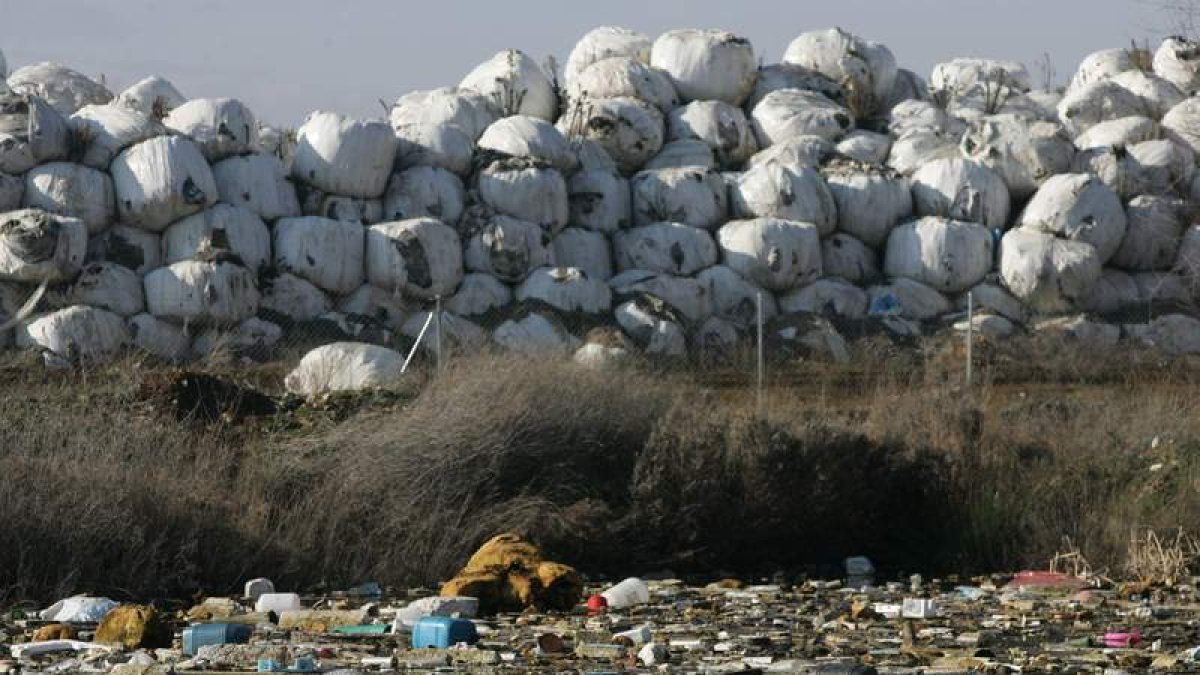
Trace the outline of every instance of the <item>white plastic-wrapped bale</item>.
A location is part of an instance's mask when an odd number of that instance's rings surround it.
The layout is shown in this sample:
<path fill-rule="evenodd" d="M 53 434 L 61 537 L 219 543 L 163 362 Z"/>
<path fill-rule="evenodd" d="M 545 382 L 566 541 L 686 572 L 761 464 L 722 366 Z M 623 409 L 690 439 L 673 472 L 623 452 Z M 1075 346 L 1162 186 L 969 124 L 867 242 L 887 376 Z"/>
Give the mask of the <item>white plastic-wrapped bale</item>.
<path fill-rule="evenodd" d="M 835 142 L 854 127 L 855 122 L 851 111 L 817 92 L 794 89 L 780 89 L 767 95 L 751 110 L 751 121 L 759 146 L 763 148 L 802 136 L 816 136 Z"/>
<path fill-rule="evenodd" d="M 916 321 L 929 321 L 952 311 L 952 306 L 948 299 L 939 291 L 918 281 L 905 277 L 897 277 L 885 285 L 875 286 L 868 289 L 869 301 L 868 314 L 892 314 Z"/>
<path fill-rule="evenodd" d="M 68 158 L 72 137 L 68 120 L 41 98 L 6 91 L 0 91 L 0 171 L 11 174 L 21 174 L 41 163 Z"/>
<path fill-rule="evenodd" d="M 720 30 L 687 30 L 669 31 L 659 36 L 652 46 L 651 65 L 664 71 L 670 76 L 682 101 L 707 100 L 719 100 L 734 105 L 740 105 L 751 92 L 757 75 L 758 63 L 751 43 L 745 38 Z"/>
<path fill-rule="evenodd" d="M 563 70 L 564 82 L 569 86 L 575 85 L 578 77 L 593 64 L 600 61 L 620 57 L 629 57 L 646 64 L 650 62 L 652 43 L 648 37 L 641 33 L 620 27 L 606 26 L 593 29 L 580 38 L 569 54 Z"/>
<path fill-rule="evenodd" d="M 242 266 L 226 261 L 211 262 L 187 260 L 154 270 L 145 276 L 143 280 L 148 312 L 159 318 L 180 322 L 220 325 L 233 325 L 256 314 L 260 297 L 254 274 Z"/>
<path fill-rule="evenodd" d="M 962 139 L 961 146 L 964 155 L 995 171 L 1004 181 L 1013 199 L 1021 200 L 1033 194 L 1049 176 L 1069 172 L 1075 149 L 1070 138 L 1057 123 L 1032 121 L 1013 115 L 1004 114 L 991 116 L 974 123 Z"/>
<path fill-rule="evenodd" d="M 1138 285 L 1131 275 L 1123 271 L 1104 267 L 1099 278 L 1088 295 L 1077 302 L 1079 309 L 1102 316 L 1116 314 L 1141 304 Z"/>
<path fill-rule="evenodd" d="M 714 229 L 726 220 L 728 209 L 728 193 L 726 185 L 720 174 L 715 171 L 692 167 L 643 171 L 635 175 L 630 182 L 634 225 L 643 225 L 659 222 L 677 222 L 704 229 Z"/>
<path fill-rule="evenodd" d="M 1011 199 L 1007 186 L 998 173 L 983 165 L 970 159 L 942 159 L 927 163 L 912 176 L 912 191 L 914 211 L 918 216 L 935 216 L 979 223 L 991 228 L 1003 228 L 1007 226 L 1011 207 Z"/>
<path fill-rule="evenodd" d="M 874 248 L 884 244 L 888 234 L 895 225 L 909 218 L 913 212 L 912 190 L 908 179 L 891 170 L 847 162 L 831 162 L 821 172 L 836 205 L 837 230 L 854 236 Z"/>
<path fill-rule="evenodd" d="M 845 92 L 838 82 L 813 69 L 793 64 L 773 64 L 760 67 L 754 87 L 743 107 L 748 111 L 752 111 L 762 99 L 772 92 L 785 89 L 805 90 L 823 94 L 829 99 L 840 104 L 845 103 Z"/>
<path fill-rule="evenodd" d="M 619 175 L 613 170 L 598 168 L 575 172 L 568 182 L 569 223 L 598 232 L 613 232 L 629 226 L 632 218 L 629 181 Z"/>
<path fill-rule="evenodd" d="M 888 103 L 897 73 L 896 59 L 885 45 L 857 37 L 838 28 L 803 33 L 786 47 L 782 62 L 807 67 L 822 73 L 847 89 L 847 98 L 858 99 L 856 109 L 866 114 L 884 112 L 881 108 Z"/>
<path fill-rule="evenodd" d="M 432 217 L 451 225 L 457 224 L 465 208 L 466 194 L 461 180 L 451 172 L 440 168 L 424 166 L 411 168 L 392 175 L 383 199 L 383 218 L 392 221 L 424 217 Z"/>
<path fill-rule="evenodd" d="M 691 167 L 697 167 L 705 169 L 717 169 L 717 162 L 711 147 L 706 143 L 697 139 L 684 139 L 666 142 L 661 150 L 644 165 L 645 170 Z"/>
<path fill-rule="evenodd" d="M 607 151 L 596 142 L 576 136 L 567 139 L 572 152 L 575 156 L 578 163 L 576 171 L 591 171 L 596 170 L 617 171 L 617 165 Z"/>
<path fill-rule="evenodd" d="M 336 307 L 337 311 L 349 317 L 364 319 L 385 327 L 397 330 L 401 328 L 408 314 L 408 310 L 400 294 L 384 290 L 369 284 L 365 284 L 341 300 Z"/>
<path fill-rule="evenodd" d="M 1135 115 L 1154 117 L 1151 107 L 1139 96 L 1124 86 L 1108 78 L 1081 87 L 1068 92 L 1059 104 L 1058 111 L 1060 120 L 1074 135 L 1078 135 L 1100 122 Z"/>
<path fill-rule="evenodd" d="M 298 322 L 313 321 L 333 310 L 332 302 L 326 293 L 307 280 L 289 273 L 284 273 L 265 278 L 260 289 L 259 309 L 268 311 Z"/>
<path fill-rule="evenodd" d="M 428 320 L 429 325 L 421 344 L 426 352 L 432 353 L 439 343 L 444 351 L 465 351 L 481 348 L 487 341 L 487 336 L 484 330 L 474 322 L 450 312 L 443 312 L 440 317 L 435 317 L 430 321 L 431 312 L 423 311 L 412 314 L 405 322 L 400 331 L 407 337 L 415 341 Z"/>
<path fill-rule="evenodd" d="M 1108 79 L 1122 72 L 1139 68 L 1140 59 L 1136 48 L 1117 48 L 1097 51 L 1085 56 L 1078 67 L 1067 90 L 1077 90 L 1095 82 Z"/>
<path fill-rule="evenodd" d="M 435 219 L 420 218 L 372 225 L 367 232 L 367 275 L 372 284 L 388 290 L 402 288 L 407 295 L 423 299 L 432 299 L 438 296 L 448 296 L 454 293 L 463 277 L 462 243 L 454 229 Z"/>
<path fill-rule="evenodd" d="M 292 176 L 323 191 L 340 195 L 369 199 L 379 197 L 384 191 L 396 157 L 398 141 L 391 128 L 383 122 L 355 120 L 336 113 L 313 112 L 297 132 L 297 143 L 292 169 Z"/>
<path fill-rule="evenodd" d="M 16 345 L 23 349 L 35 349 L 72 362 L 93 363 L 110 358 L 130 343 L 130 335 L 124 319 L 117 314 L 98 308 L 82 306 L 72 306 L 31 320 L 18 326 L 16 333 Z"/>
<path fill-rule="evenodd" d="M 731 322 L 742 329 L 755 325 L 758 299 L 761 295 L 764 320 L 768 320 L 779 313 L 774 295 L 748 281 L 732 269 L 724 265 L 714 265 L 696 275 L 696 279 L 708 287 L 714 316 Z"/>
<path fill-rule="evenodd" d="M 984 281 L 970 289 L 971 298 L 969 300 L 966 293 L 959 295 L 958 307 L 961 310 L 966 310 L 969 301 L 976 311 L 990 311 L 1018 324 L 1024 324 L 1027 318 L 1025 309 L 1019 300 L 999 284 Z"/>
<path fill-rule="evenodd" d="M 515 115 L 498 120 L 487 128 L 479 139 L 477 144 L 479 151 L 489 151 L 512 157 L 525 157 L 539 160 L 561 171 L 570 171 L 577 167 L 577 159 L 565 135 L 552 124 L 535 117 Z"/>
<path fill-rule="evenodd" d="M 478 193 L 483 202 L 498 212 L 518 219 L 536 223 L 553 236 L 568 224 L 570 212 L 566 183 L 559 171 L 541 162 L 525 158 L 511 158 L 493 161 L 480 171 L 476 176 Z"/>
<path fill-rule="evenodd" d="M 55 282 L 71 278 L 81 269 L 87 252 L 87 227 L 78 219 L 57 216 L 38 209 L 24 209 L 0 214 L 0 280 L 38 283 L 45 281 Z"/>
<path fill-rule="evenodd" d="M 856 130 L 846 135 L 836 146 L 837 153 L 852 160 L 871 165 L 881 165 L 885 163 L 889 155 L 892 140 L 889 135 L 863 130 Z"/>
<path fill-rule="evenodd" d="M 1072 167 L 1072 174 L 1093 174 L 1122 198 L 1132 197 L 1135 193 L 1130 189 L 1136 181 L 1130 175 L 1138 173 L 1138 167 L 1130 158 L 1126 148 L 1117 146 L 1092 147 L 1076 153 Z"/>
<path fill-rule="evenodd" d="M 719 257 L 717 246 L 707 231 L 679 223 L 663 222 L 641 226 L 616 233 L 613 238 L 613 246 L 618 269 L 623 270 L 642 270 L 688 276 L 716 263 Z"/>
<path fill-rule="evenodd" d="M 617 328 L 608 326 L 590 331 L 584 338 L 585 343 L 577 350 L 572 357 L 573 362 L 586 368 L 601 370 L 615 368 L 628 361 L 636 346 L 628 337 Z"/>
<path fill-rule="evenodd" d="M 186 138 L 173 136 L 158 136 L 130 147 L 115 158 L 110 168 L 117 200 L 117 208 L 121 222 L 159 233 L 174 221 L 212 206 L 218 200 L 218 193 L 211 169 L 194 142 Z"/>
<path fill-rule="evenodd" d="M 285 377 L 285 387 L 290 393 L 310 396 L 339 391 L 359 391 L 367 389 L 385 388 L 397 384 L 402 377 L 402 370 L 405 359 L 403 355 L 391 349 L 364 343 L 341 342 L 317 347 L 304 355 L 295 369 Z"/>
<path fill-rule="evenodd" d="M 1200 154 L 1200 97 L 1194 97 L 1186 100 L 1173 108 L 1162 118 L 1161 126 L 1164 137 L 1177 142 L 1192 149 L 1194 153 Z"/>
<path fill-rule="evenodd" d="M 607 236 L 601 232 L 575 227 L 570 227 L 563 230 L 553 241 L 553 258 L 556 265 L 564 267 L 573 267 L 581 270 L 591 279 L 606 281 L 613 276 L 613 262 L 610 244 Z"/>
<path fill-rule="evenodd" d="M 157 318 L 148 313 L 142 313 L 128 319 L 127 324 L 130 337 L 130 345 L 134 348 L 168 361 L 177 362 L 185 359 L 191 346 L 191 340 L 187 333 L 180 327 Z"/>
<path fill-rule="evenodd" d="M 703 141 L 713 149 L 716 159 L 725 167 L 739 166 L 758 150 L 753 130 L 741 109 L 720 101 L 696 101 L 669 113 L 669 136 L 670 140 L 697 139 Z"/>
<path fill-rule="evenodd" d="M 547 353 L 569 353 L 581 346 L 582 341 L 575 337 L 556 319 L 537 312 L 531 312 L 520 318 L 508 319 L 494 330 L 491 340 L 503 349 L 529 356 Z"/>
<path fill-rule="evenodd" d="M 1182 200 L 1172 197 L 1141 195 L 1130 201 L 1126 208 L 1127 228 L 1120 246 L 1109 262 L 1116 267 L 1130 271 L 1150 271 L 1170 269 L 1175 261 L 1180 242 L 1186 225 L 1186 204 Z"/>
<path fill-rule="evenodd" d="M 1075 146 L 1079 151 L 1099 147 L 1122 147 L 1158 138 L 1159 126 L 1154 120 L 1144 116 L 1129 116 L 1096 124 L 1074 139 Z"/>
<path fill-rule="evenodd" d="M 528 277 L 515 291 L 515 297 L 518 301 L 525 302 L 535 301 L 544 303 L 563 312 L 577 312 L 589 314 L 598 314 L 610 311 L 612 300 L 612 291 L 603 281 L 589 278 L 581 269 L 565 267 L 543 267 L 532 272 Z"/>
<path fill-rule="evenodd" d="M 916 100 L 910 100 L 899 103 L 890 110 L 888 116 L 888 130 L 891 135 L 898 138 L 916 130 L 928 130 L 939 131 L 947 134 L 958 133 L 964 129 L 964 123 L 949 115 L 945 109 L 932 102 Z"/>
<path fill-rule="evenodd" d="M 465 317 L 478 316 L 503 308 L 513 301 L 512 291 L 508 286 L 489 274 L 475 273 L 468 273 L 464 277 L 455 294 L 444 300 L 443 305 L 446 311 Z"/>
<path fill-rule="evenodd" d="M 690 341 L 693 354 L 706 359 L 727 359 L 741 340 L 744 329 L 740 329 L 733 321 L 715 316 L 706 320 L 692 331 Z"/>
<path fill-rule="evenodd" d="M 1172 108 L 1187 98 L 1176 86 L 1164 79 L 1138 69 L 1126 71 L 1112 77 L 1110 81 L 1123 87 L 1133 93 L 1141 99 L 1146 110 L 1145 115 L 1154 119 L 1160 119 Z"/>
<path fill-rule="evenodd" d="M 64 116 L 68 116 L 86 105 L 104 105 L 113 99 L 112 93 L 103 85 L 78 72 L 59 64 L 48 62 L 42 62 L 20 68 L 10 74 L 7 80 L 8 88 L 17 93 L 37 96 L 45 100 Z"/>
<path fill-rule="evenodd" d="M 1050 335 L 1060 339 L 1067 339 L 1081 343 L 1091 347 L 1114 348 L 1118 343 L 1121 331 L 1118 326 L 1090 319 L 1082 315 L 1074 315 L 1043 319 L 1035 323 L 1032 330 L 1037 334 Z"/>
<path fill-rule="evenodd" d="M 324 290 L 337 294 L 348 294 L 364 282 L 364 230 L 360 224 L 316 217 L 283 218 L 274 224 L 273 235 L 274 265 L 281 271 L 289 271 L 308 280 Z"/>
<path fill-rule="evenodd" d="M 269 350 L 283 338 L 283 329 L 277 324 L 253 317 L 228 328 L 212 327 L 200 333 L 191 344 L 191 355 L 199 360 L 216 357 L 251 358 L 262 362 L 269 357 Z"/>
<path fill-rule="evenodd" d="M 429 166 L 445 169 L 461 176 L 469 174 L 472 168 L 472 162 L 476 148 L 475 144 L 466 131 L 449 124 L 434 125 L 430 124 L 410 124 L 395 128 L 397 150 L 395 167 L 400 170 L 421 166 Z"/>
<path fill-rule="evenodd" d="M 166 264 L 193 258 L 200 259 L 217 251 L 223 251 L 235 255 L 245 267 L 256 273 L 271 261 L 271 233 L 261 219 L 253 212 L 244 208 L 220 203 L 206 211 L 186 217 L 169 226 L 162 234 L 163 253 Z"/>
<path fill-rule="evenodd" d="M 156 119 L 133 109 L 114 104 L 104 105 L 91 105 L 81 108 L 68 119 L 75 141 L 84 146 L 79 161 L 86 166 L 103 170 L 108 168 L 114 158 L 127 147 L 156 136 L 166 134 L 166 127 Z"/>
<path fill-rule="evenodd" d="M 818 168 L 837 151 L 835 145 L 824 138 L 809 135 L 792 138 L 772 145 L 759 151 L 748 159 L 744 167 L 746 172 L 770 163 L 775 163 L 793 171 L 806 167 Z"/>
<path fill-rule="evenodd" d="M 674 357 L 686 355 L 687 345 L 686 334 L 677 316 L 659 298 L 640 296 L 618 306 L 614 311 L 614 317 L 621 328 L 629 337 L 640 345 L 647 354 Z"/>
<path fill-rule="evenodd" d="M 117 105 L 133 110 L 157 120 L 163 119 L 175 108 L 184 104 L 187 100 L 169 80 L 159 76 L 149 76 L 137 82 L 118 94 L 114 102 Z"/>
<path fill-rule="evenodd" d="M 1131 336 L 1170 355 L 1186 355 L 1200 353 L 1200 320 L 1185 314 L 1175 313 L 1154 318 L 1151 322 L 1135 332 Z"/>
<path fill-rule="evenodd" d="M 717 240 L 722 252 L 724 264 L 754 283 L 772 291 L 783 292 L 801 287 L 814 281 L 822 275 L 821 247 L 818 228 L 810 223 L 771 218 L 731 221 L 719 229 Z"/>
<path fill-rule="evenodd" d="M 992 267 L 994 243 L 991 232 L 983 225 L 934 217 L 927 217 L 895 227 L 889 236 L 884 261 L 884 272 L 892 277 L 903 277 L 915 280 L 943 292 L 956 293 L 966 290 L 983 280 Z"/>
<path fill-rule="evenodd" d="M 919 129 L 909 132 L 893 141 L 887 162 L 888 166 L 909 177 L 928 163 L 941 159 L 954 159 L 962 157 L 959 147 L 960 135 L 932 129 Z"/>
<path fill-rule="evenodd" d="M 1165 38 L 1155 53 L 1153 59 L 1153 70 L 1156 75 L 1170 82 L 1185 94 L 1190 96 L 1200 90 L 1200 44 L 1182 37 Z"/>
<path fill-rule="evenodd" d="M 607 151 L 622 172 L 628 174 L 638 171 L 645 163 L 659 152 L 664 142 L 664 119 L 658 109 L 638 99 L 632 98 L 616 98 L 591 101 L 581 113 L 575 129 L 567 132 L 595 142 Z M 567 114 L 559 124 L 564 124 L 573 117 Z"/>
<path fill-rule="evenodd" d="M 126 267 L 111 262 L 98 262 L 85 265 L 79 275 L 71 284 L 65 295 L 70 304 L 87 305 L 107 310 L 125 317 L 132 316 L 142 312 L 145 308 L 143 287 L 141 279 L 136 273 Z"/>
<path fill-rule="evenodd" d="M 287 178 L 287 174 L 281 161 L 273 155 L 262 153 L 255 153 L 243 156 L 228 158 L 213 165 L 212 169 L 220 200 L 228 204 L 245 208 L 264 220 L 271 221 L 286 217 L 297 217 L 302 213 L 295 188 Z"/>
<path fill-rule="evenodd" d="M 126 225 L 117 225 L 91 238 L 88 242 L 87 258 L 91 261 L 107 261 L 122 265 L 141 275 L 162 266 L 161 235 Z"/>
<path fill-rule="evenodd" d="M 460 83 L 458 88 L 476 91 L 492 101 L 502 116 L 525 115 L 553 122 L 558 113 L 558 103 L 553 84 L 533 59 L 519 50 L 509 49 L 500 52 L 468 73 Z"/>
<path fill-rule="evenodd" d="M 1174 273 L 1178 274 L 1193 297 L 1200 296 L 1200 225 L 1193 224 L 1184 231 L 1172 269 Z"/>
<path fill-rule="evenodd" d="M 1128 155 L 1123 160 L 1129 167 L 1124 176 L 1125 180 L 1118 191 L 1124 196 L 1138 194 L 1170 195 L 1179 194 L 1187 194 L 1196 168 L 1193 154 L 1190 148 L 1169 140 L 1162 139 L 1141 142 L 1127 147 Z"/>
<path fill-rule="evenodd" d="M 1010 292 L 1035 313 L 1052 313 L 1068 311 L 1087 298 L 1101 275 L 1101 260 L 1094 247 L 1088 243 L 1058 238 L 1052 235 L 1028 229 L 1019 228 L 1008 231 L 1000 241 L 999 267 L 1002 280 Z"/>
<path fill-rule="evenodd" d="M 633 57 L 612 57 L 595 62 L 570 81 L 567 91 L 572 107 L 587 107 L 591 101 L 615 98 L 635 98 L 655 107 L 665 115 L 669 113 L 680 104 L 679 97 L 668 74 Z M 571 115 L 574 111 L 566 113 Z"/>
<path fill-rule="evenodd" d="M 550 238 L 542 228 L 536 224 L 501 215 L 494 217 L 467 242 L 464 258 L 467 270 L 490 274 L 505 282 L 518 283 L 526 278 L 533 269 L 553 264 L 553 250 L 550 245 Z"/>
<path fill-rule="evenodd" d="M 866 316 L 869 299 L 868 293 L 854 284 L 840 278 L 822 278 L 805 287 L 779 296 L 778 303 L 780 311 L 785 314 L 800 313 L 811 313 L 836 316 L 852 319 L 861 319 Z"/>
<path fill-rule="evenodd" d="M 250 152 L 258 148 L 258 124 L 252 112 L 240 100 L 227 98 L 211 99 L 193 99 L 173 109 L 163 120 L 166 127 L 191 138 L 197 142 L 208 161 L 215 162 L 232 156 Z"/>
<path fill-rule="evenodd" d="M 1092 244 L 1101 263 L 1107 262 L 1119 247 L 1126 231 L 1126 214 L 1118 196 L 1093 174 L 1061 174 L 1048 179 L 1029 202 L 1017 222 L 1018 227 Z"/>
<path fill-rule="evenodd" d="M 769 163 L 743 173 L 731 189 L 732 215 L 741 218 L 774 218 L 812 223 L 821 235 L 831 234 L 836 228 L 838 223 L 837 205 L 828 185 L 816 169 L 805 167 L 793 170 L 778 164 Z"/>
<path fill-rule="evenodd" d="M 113 222 L 116 211 L 113 183 L 108 174 L 84 165 L 65 162 L 54 162 L 37 167 L 26 174 L 22 205 L 31 208 L 38 208 L 59 215 L 77 218 L 84 222 L 91 234 L 105 229 Z"/>
<path fill-rule="evenodd" d="M 358 223 L 368 225 L 383 221 L 383 199 L 364 199 L 326 193 L 299 182 L 296 186 L 301 213 L 306 216 L 315 216 L 337 221 Z"/>
<path fill-rule="evenodd" d="M 451 126 L 459 128 L 473 141 L 477 140 L 488 126 L 501 117 L 493 102 L 487 97 L 474 91 L 451 88 L 439 88 L 431 90 L 414 91 L 400 97 L 391 108 L 390 119 L 393 128 L 398 130 L 411 125 L 436 127 Z"/>
<path fill-rule="evenodd" d="M 950 61 L 935 64 L 929 82 L 931 89 L 935 91 L 946 92 L 954 96 L 967 95 L 979 86 L 992 87 L 1004 87 L 1020 92 L 1027 92 L 1032 88 L 1030 74 L 1024 65 L 1014 61 L 977 58 L 955 58 Z"/>
<path fill-rule="evenodd" d="M 0 173 L 0 213 L 19 209 L 22 201 L 25 187 L 23 178 L 19 176 L 15 176 L 3 173 Z"/>
<path fill-rule="evenodd" d="M 712 314 L 713 309 L 707 286 L 694 278 L 655 273 L 642 270 L 631 270 L 618 274 L 609 280 L 608 285 L 618 297 L 622 299 L 639 294 L 645 294 L 656 297 L 679 313 L 684 320 L 693 323 L 699 323 Z"/>
<path fill-rule="evenodd" d="M 907 101 L 925 101 L 930 98 L 928 84 L 925 79 L 910 70 L 899 67 L 889 99 L 889 108 Z"/>
<path fill-rule="evenodd" d="M 1131 276 L 1138 288 L 1140 304 L 1144 307 L 1152 303 L 1163 303 L 1181 305 L 1192 305 L 1193 298 L 1183 277 L 1171 272 L 1134 272 Z"/>
<path fill-rule="evenodd" d="M 880 271 L 878 257 L 875 251 L 860 240 L 850 235 L 839 232 L 823 240 L 821 244 L 822 256 L 822 270 L 824 275 L 838 277 L 859 285 L 867 285 L 875 282 L 880 276 Z"/>

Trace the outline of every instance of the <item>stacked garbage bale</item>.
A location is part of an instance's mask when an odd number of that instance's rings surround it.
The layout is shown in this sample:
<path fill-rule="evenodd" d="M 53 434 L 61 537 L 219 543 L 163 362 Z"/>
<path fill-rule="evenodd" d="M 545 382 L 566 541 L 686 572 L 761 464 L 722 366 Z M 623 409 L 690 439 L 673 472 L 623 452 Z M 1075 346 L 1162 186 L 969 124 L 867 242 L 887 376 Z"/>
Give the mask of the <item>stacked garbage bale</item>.
<path fill-rule="evenodd" d="M 341 363 L 397 362 L 345 341 L 397 348 L 432 329 L 443 346 L 571 353 L 589 363 L 635 352 L 671 356 L 729 350 L 749 335 L 760 307 L 778 339 L 808 344 L 801 315 L 870 322 L 909 335 L 960 312 L 970 292 L 998 335 L 1034 326 L 1039 317 L 1088 313 L 1108 317 L 1156 302 L 1189 306 L 1200 284 L 1200 228 L 1193 225 L 1200 132 L 1200 48 L 1173 37 L 1152 54 L 1113 49 L 1087 56 L 1065 91 L 1036 90 L 1021 63 L 965 57 L 936 65 L 927 82 L 899 66 L 886 46 L 836 29 L 805 32 L 789 44 L 780 63 L 763 65 L 748 39 L 720 30 L 674 30 L 655 38 L 608 26 L 583 35 L 559 73 L 547 73 L 526 53 L 508 49 L 483 62 L 454 87 L 407 93 L 396 101 L 387 120 L 357 120 L 332 112 L 313 112 L 295 132 L 263 126 L 243 103 L 230 99 L 187 99 L 163 77 L 149 77 L 118 93 L 62 65 L 39 64 L 14 71 L 0 100 L 0 299 L 5 338 L 62 362 L 105 358 L 130 345 L 167 359 L 199 358 L 223 347 L 255 351 L 319 328 Z M 427 321 L 440 302 L 440 321 Z"/>

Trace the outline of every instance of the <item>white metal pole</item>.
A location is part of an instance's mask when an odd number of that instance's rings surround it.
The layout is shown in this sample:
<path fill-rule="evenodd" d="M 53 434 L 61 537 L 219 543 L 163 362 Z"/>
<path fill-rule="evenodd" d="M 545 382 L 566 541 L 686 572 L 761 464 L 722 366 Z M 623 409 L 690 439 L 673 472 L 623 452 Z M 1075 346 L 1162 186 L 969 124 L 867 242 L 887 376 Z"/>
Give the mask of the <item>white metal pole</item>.
<path fill-rule="evenodd" d="M 973 292 L 968 292 L 967 322 L 966 341 L 966 382 L 968 387 L 973 386 Z"/>
<path fill-rule="evenodd" d="M 765 395 L 764 388 L 765 370 L 764 347 L 764 326 L 763 297 L 760 290 L 756 295 L 757 358 L 756 403 L 758 415 L 762 417 L 765 411 Z"/>

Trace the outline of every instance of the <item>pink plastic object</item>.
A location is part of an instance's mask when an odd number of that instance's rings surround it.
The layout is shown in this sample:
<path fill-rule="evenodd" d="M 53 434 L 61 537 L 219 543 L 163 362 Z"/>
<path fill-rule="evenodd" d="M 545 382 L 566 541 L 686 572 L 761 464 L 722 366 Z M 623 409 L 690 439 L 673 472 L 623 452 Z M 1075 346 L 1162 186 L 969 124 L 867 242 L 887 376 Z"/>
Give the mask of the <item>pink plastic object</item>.
<path fill-rule="evenodd" d="M 1087 586 L 1084 581 L 1076 577 L 1060 573 L 1041 571 L 1023 571 L 1016 574 L 1006 587 L 1012 588 L 1049 589 L 1074 590 L 1082 589 Z"/>
<path fill-rule="evenodd" d="M 1104 634 L 1104 642 L 1107 648 L 1128 648 L 1133 647 L 1142 642 L 1142 637 L 1139 631 L 1134 630 L 1127 632 L 1112 632 Z"/>

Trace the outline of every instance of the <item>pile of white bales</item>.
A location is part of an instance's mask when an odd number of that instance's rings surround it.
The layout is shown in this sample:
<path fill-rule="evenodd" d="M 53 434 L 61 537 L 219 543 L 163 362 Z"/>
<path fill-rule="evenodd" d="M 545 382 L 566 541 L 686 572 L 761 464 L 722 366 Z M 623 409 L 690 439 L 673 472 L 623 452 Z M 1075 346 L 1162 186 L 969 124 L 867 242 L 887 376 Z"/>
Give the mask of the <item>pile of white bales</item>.
<path fill-rule="evenodd" d="M 444 345 L 569 353 L 598 361 L 635 350 L 664 356 L 735 345 L 752 329 L 759 293 L 768 319 L 814 312 L 853 321 L 880 315 L 913 327 L 960 311 L 970 290 L 991 334 L 1006 335 L 1049 317 L 1079 314 L 1107 316 L 1156 303 L 1190 306 L 1200 267 L 1200 226 L 1192 226 L 1200 132 L 1200 45 L 1168 38 L 1153 55 L 1120 48 L 1088 55 L 1063 93 L 1036 89 L 1021 63 L 960 58 L 935 66 L 928 82 L 898 66 L 888 47 L 835 29 L 803 33 L 788 46 L 780 63 L 763 66 L 748 39 L 718 30 L 676 30 L 652 39 L 621 28 L 598 28 L 579 40 L 560 74 L 548 74 L 522 51 L 506 50 L 479 65 L 456 86 L 400 96 L 386 122 L 315 111 L 295 133 L 262 126 L 245 104 L 233 99 L 188 99 L 161 77 L 146 78 L 117 95 L 77 72 L 51 63 L 23 67 L 10 74 L 0 101 L 0 304 L 6 338 L 65 362 L 101 360 L 132 346 L 172 361 L 203 356 L 219 346 L 265 348 L 317 321 L 344 339 L 395 347 L 419 333 L 436 299 L 442 300 Z M 347 362 L 395 365 L 397 352 L 340 344 L 328 351 Z M 604 339 L 584 344 L 592 326 L 609 326 Z M 1176 316 L 1172 331 L 1200 328 Z M 1128 330 L 1144 339 L 1154 325 Z"/>

